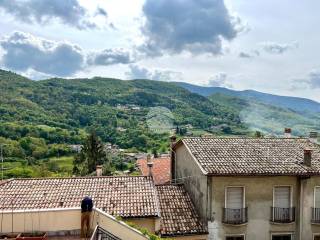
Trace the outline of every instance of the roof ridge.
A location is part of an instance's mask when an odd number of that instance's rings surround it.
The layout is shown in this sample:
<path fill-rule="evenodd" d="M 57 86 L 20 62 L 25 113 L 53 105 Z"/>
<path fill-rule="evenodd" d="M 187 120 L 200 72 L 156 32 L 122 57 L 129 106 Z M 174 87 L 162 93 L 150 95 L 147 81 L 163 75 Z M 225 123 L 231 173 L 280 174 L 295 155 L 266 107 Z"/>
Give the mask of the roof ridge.
<path fill-rule="evenodd" d="M 309 140 L 309 138 L 307 137 L 262 137 L 260 138 L 248 136 L 230 136 L 232 137 L 226 136 L 189 136 L 191 137 L 186 137 L 182 138 L 182 140 L 187 139 L 296 139 L 294 140 L 300 139 Z"/>
<path fill-rule="evenodd" d="M 122 176 L 85 176 L 67 177 L 47 177 L 39 178 L 41 177 L 35 178 L 14 178 L 10 179 L 10 181 L 17 180 L 45 180 L 62 179 L 88 179 L 113 178 L 136 178 L 141 177 L 146 178 L 150 178 L 149 176 L 137 175 L 127 176 L 129 175 L 124 175 Z M 7 180 L 6 182 L 8 182 Z"/>

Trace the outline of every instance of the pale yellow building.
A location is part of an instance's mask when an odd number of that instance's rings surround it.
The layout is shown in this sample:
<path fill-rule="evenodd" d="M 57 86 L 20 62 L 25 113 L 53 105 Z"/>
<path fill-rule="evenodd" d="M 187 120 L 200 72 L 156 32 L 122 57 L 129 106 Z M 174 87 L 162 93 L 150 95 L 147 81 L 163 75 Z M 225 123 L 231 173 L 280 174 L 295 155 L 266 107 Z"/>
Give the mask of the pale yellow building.
<path fill-rule="evenodd" d="M 303 138 L 230 138 L 204 137 L 184 138 L 173 145 L 172 160 L 172 178 L 178 182 L 183 183 L 202 219 L 208 223 L 209 235 L 209 240 L 320 240 L 320 147 L 313 139 Z"/>

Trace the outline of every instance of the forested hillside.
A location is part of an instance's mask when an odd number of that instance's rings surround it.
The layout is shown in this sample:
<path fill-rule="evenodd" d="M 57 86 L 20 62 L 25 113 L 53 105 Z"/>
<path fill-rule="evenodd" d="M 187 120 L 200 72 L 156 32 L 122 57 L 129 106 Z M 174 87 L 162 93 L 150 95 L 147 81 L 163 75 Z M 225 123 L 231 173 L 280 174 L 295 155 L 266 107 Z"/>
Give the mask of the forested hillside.
<path fill-rule="evenodd" d="M 93 130 L 104 143 L 109 143 L 128 152 L 147 152 L 160 153 L 168 151 L 170 134 L 175 132 L 181 135 L 213 134 L 220 135 L 248 135 L 258 130 L 268 134 L 281 134 L 284 127 L 291 127 L 295 135 L 305 135 L 310 131 L 320 131 L 320 119 L 318 115 L 310 112 L 302 114 L 291 109 L 274 106 L 262 102 L 255 99 L 236 96 L 231 96 L 227 93 L 216 93 L 206 97 L 183 88 L 174 83 L 146 80 L 136 80 L 126 81 L 115 79 L 97 77 L 90 79 L 51 79 L 39 81 L 33 81 L 11 72 L 0 70 L 0 84 L 1 88 L 0 103 L 0 144 L 4 144 L 5 166 L 5 176 L 9 177 L 20 176 L 38 176 L 54 174 L 71 174 L 73 154 L 69 145 L 82 144 L 88 133 Z"/>
<path fill-rule="evenodd" d="M 167 152 L 169 133 L 175 129 L 185 129 L 185 126 L 193 126 L 187 131 L 178 131 L 181 133 L 196 134 L 208 132 L 219 134 L 244 134 L 248 132 L 246 126 L 241 123 L 240 116 L 236 114 L 227 106 L 190 92 L 172 83 L 146 80 L 139 80 L 127 81 L 105 78 L 81 79 L 52 79 L 40 81 L 33 81 L 13 73 L 5 71 L 0 71 L 1 94 L 0 99 L 0 143 L 7 144 L 4 148 L 6 159 L 15 162 L 22 159 L 22 165 L 15 165 L 12 171 L 21 171 L 10 173 L 10 169 L 6 172 L 9 176 L 17 174 L 29 176 L 30 172 L 20 173 L 27 170 L 25 166 L 36 165 L 44 159 L 70 154 L 69 144 L 81 144 L 90 129 L 94 129 L 103 142 L 109 142 L 129 151 L 152 151 Z M 163 114 L 158 108 L 165 109 L 172 114 L 172 123 L 165 132 L 148 127 L 156 115 Z M 37 171 L 43 172 L 42 168 Z"/>

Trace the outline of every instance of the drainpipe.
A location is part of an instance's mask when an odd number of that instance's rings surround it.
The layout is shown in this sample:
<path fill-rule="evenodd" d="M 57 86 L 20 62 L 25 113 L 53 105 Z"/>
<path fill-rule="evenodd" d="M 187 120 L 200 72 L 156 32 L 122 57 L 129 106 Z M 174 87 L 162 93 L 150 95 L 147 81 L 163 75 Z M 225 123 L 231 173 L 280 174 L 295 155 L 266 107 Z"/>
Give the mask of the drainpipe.
<path fill-rule="evenodd" d="M 303 221 L 303 205 L 304 197 L 303 190 L 304 192 L 303 184 L 303 180 L 300 176 L 299 179 L 300 191 L 299 208 L 299 240 L 302 240 Z"/>
<path fill-rule="evenodd" d="M 171 182 L 177 183 L 176 182 L 176 177 L 177 179 L 176 172 L 176 154 L 173 148 L 175 143 L 176 143 L 176 136 L 174 135 L 170 137 L 170 160 L 171 164 L 170 162 L 171 174 Z M 174 167 L 173 165 L 174 163 Z"/>

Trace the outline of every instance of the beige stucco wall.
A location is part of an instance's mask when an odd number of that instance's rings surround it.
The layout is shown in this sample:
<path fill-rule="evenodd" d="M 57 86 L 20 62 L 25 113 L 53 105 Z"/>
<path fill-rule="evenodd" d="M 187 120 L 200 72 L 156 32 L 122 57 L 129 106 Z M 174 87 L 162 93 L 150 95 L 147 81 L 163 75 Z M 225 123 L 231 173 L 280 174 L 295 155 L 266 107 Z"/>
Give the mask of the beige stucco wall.
<path fill-rule="evenodd" d="M 13 232 L 19 233 L 19 232 L 42 231 L 51 232 L 62 231 L 79 230 L 81 226 L 81 214 L 80 210 L 76 209 L 71 209 L 69 210 L 52 210 L 44 211 L 20 212 L 8 212 L 0 213 L 0 218 L 2 221 L 2 232 L 6 233 Z"/>
<path fill-rule="evenodd" d="M 0 232 L 5 233 L 15 232 L 13 233 L 40 231 L 50 232 L 71 231 L 79 231 L 81 227 L 81 213 L 80 209 L 45 209 L 47 210 L 31 211 L 16 211 L 12 212 L 8 211 L 4 212 L 0 212 L 0 221 L 3 223 Z M 92 217 L 91 228 L 94 229 L 97 224 L 114 235 L 121 239 L 134 240 L 146 240 L 148 238 L 135 229 L 127 225 L 123 222 L 119 222 L 113 217 L 105 213 L 98 209 L 97 209 L 92 212 Z M 152 227 L 152 222 L 148 219 L 141 219 L 141 221 L 137 221 L 137 225 L 141 224 L 142 227 L 147 226 Z"/>
<path fill-rule="evenodd" d="M 312 239 L 313 234 L 320 234 L 320 225 L 318 224 L 312 224 L 310 223 L 311 215 L 311 209 L 314 205 L 314 189 L 316 186 L 320 186 L 320 178 L 319 176 L 315 176 L 310 178 L 302 180 L 302 202 L 303 210 L 301 213 L 301 217 L 303 220 L 302 234 L 303 238 L 301 239 Z"/>
<path fill-rule="evenodd" d="M 212 214 L 214 221 L 210 224 L 212 235 L 214 240 L 225 239 L 225 235 L 230 234 L 245 234 L 247 240 L 271 240 L 271 233 L 283 232 L 290 233 L 297 233 L 297 223 L 283 224 L 276 224 L 270 223 L 271 208 L 273 204 L 273 186 L 287 185 L 292 187 L 292 206 L 296 207 L 297 212 L 299 208 L 299 183 L 297 177 L 285 176 L 280 176 L 276 177 L 212 177 L 212 189 L 213 193 L 212 202 Z M 225 205 L 225 188 L 228 186 L 241 186 L 245 187 L 245 199 L 246 207 L 248 207 L 248 223 L 241 226 L 233 226 L 222 223 L 222 209 Z"/>
<path fill-rule="evenodd" d="M 178 181 L 184 183 L 185 187 L 187 190 L 199 214 L 203 219 L 207 219 L 207 205 L 208 191 L 207 186 L 208 186 L 207 182 L 207 178 L 200 169 L 198 164 L 193 159 L 185 145 L 181 145 L 175 150 L 176 156 L 176 174 Z"/>
<path fill-rule="evenodd" d="M 134 224 L 140 227 L 141 228 L 146 228 L 149 232 L 154 233 L 158 231 L 159 231 L 160 227 L 160 218 L 127 218 L 129 219 L 124 219 L 124 220 Z"/>

